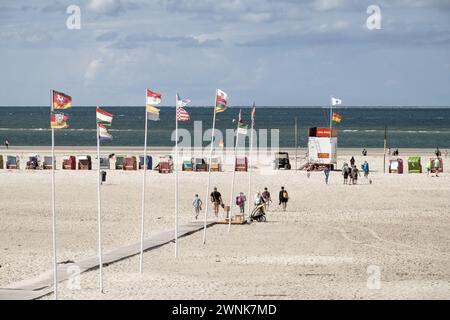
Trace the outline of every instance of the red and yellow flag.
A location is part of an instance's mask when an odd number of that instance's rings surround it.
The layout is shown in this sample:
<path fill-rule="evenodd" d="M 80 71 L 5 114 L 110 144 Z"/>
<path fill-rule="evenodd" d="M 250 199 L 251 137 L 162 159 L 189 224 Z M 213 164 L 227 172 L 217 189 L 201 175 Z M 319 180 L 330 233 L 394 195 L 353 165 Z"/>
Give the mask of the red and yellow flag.
<path fill-rule="evenodd" d="M 66 114 L 60 113 L 51 113 L 50 118 L 50 124 L 52 129 L 64 129 L 69 127 L 68 122 L 68 117 Z"/>
<path fill-rule="evenodd" d="M 63 93 L 57 91 L 53 91 L 52 106 L 52 110 L 59 109 L 67 109 L 71 107 L 72 105 L 72 97 Z"/>
<path fill-rule="evenodd" d="M 339 114 L 333 112 L 332 119 L 332 121 L 339 123 L 342 121 L 342 116 Z"/>

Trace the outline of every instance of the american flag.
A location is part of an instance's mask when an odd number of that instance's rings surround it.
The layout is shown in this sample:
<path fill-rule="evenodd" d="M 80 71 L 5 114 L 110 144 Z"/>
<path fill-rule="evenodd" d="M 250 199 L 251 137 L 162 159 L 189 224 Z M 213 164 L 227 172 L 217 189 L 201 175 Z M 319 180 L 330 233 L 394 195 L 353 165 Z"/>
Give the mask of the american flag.
<path fill-rule="evenodd" d="M 189 115 L 185 109 L 181 107 L 178 107 L 177 110 L 176 116 L 178 121 L 186 121 L 190 120 L 190 116 Z"/>

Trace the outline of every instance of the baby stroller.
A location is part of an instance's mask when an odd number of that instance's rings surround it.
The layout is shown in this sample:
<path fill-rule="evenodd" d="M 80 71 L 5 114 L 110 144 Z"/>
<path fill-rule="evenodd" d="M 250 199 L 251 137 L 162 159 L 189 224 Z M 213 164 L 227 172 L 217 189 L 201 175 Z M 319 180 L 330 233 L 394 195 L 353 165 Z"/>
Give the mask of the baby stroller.
<path fill-rule="evenodd" d="M 250 221 L 265 222 L 266 220 L 264 205 L 264 203 L 263 203 L 256 206 L 255 207 L 252 211 L 250 217 Z"/>

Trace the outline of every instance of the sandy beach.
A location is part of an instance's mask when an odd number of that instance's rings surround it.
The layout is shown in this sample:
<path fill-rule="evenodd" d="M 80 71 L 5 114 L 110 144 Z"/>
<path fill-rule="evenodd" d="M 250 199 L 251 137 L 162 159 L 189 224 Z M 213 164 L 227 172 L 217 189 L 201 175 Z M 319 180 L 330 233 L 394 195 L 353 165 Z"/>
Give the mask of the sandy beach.
<path fill-rule="evenodd" d="M 207 243 L 203 246 L 201 232 L 180 239 L 180 257 L 175 260 L 173 243 L 145 253 L 144 274 L 140 276 L 138 255 L 104 267 L 105 294 L 98 291 L 98 271 L 94 270 L 81 275 L 81 289 L 69 289 L 64 282 L 60 286 L 60 298 L 65 299 L 425 299 L 450 298 L 450 221 L 449 213 L 450 161 L 444 157 L 444 172 L 438 177 L 407 173 L 407 157 L 413 155 L 422 156 L 422 167 L 433 154 L 433 150 L 400 149 L 400 156 L 406 164 L 405 174 L 383 174 L 383 150 L 369 148 L 367 157 L 362 157 L 360 149 L 338 149 L 338 168 L 354 154 L 358 167 L 365 159 L 370 163 L 372 185 L 361 176 L 358 185 L 344 185 L 340 170 L 332 172 L 329 185 L 325 185 L 323 172 L 313 172 L 309 180 L 305 171 L 275 171 L 257 165 L 253 173 L 253 193 L 268 186 L 274 200 L 267 215 L 267 222 L 232 227 L 229 234 L 225 225 L 215 225 L 207 230 Z M 26 171 L 23 158 L 21 170 L 0 170 L 0 253 L 0 287 L 38 275 L 52 268 L 51 201 L 51 172 L 47 170 Z M 97 190 L 95 149 L 58 147 L 57 153 L 58 169 L 56 175 L 58 262 L 74 261 L 97 254 Z M 108 249 L 139 241 L 142 172 L 109 170 L 102 190 L 103 248 Z M 174 174 L 164 175 L 150 170 L 147 179 L 146 235 L 174 228 Z M 191 200 L 196 192 L 205 201 L 207 173 L 180 172 L 180 224 L 193 220 Z M 60 171 L 61 156 L 68 153 L 93 155 L 93 171 Z M 227 204 L 230 199 L 231 166 L 226 164 L 224 172 L 212 173 L 211 184 L 218 187 Z M 49 148 L 14 148 L 10 150 L 0 149 L 0 155 L 17 154 L 25 156 L 33 151 L 49 155 Z M 276 200 L 281 186 L 285 186 L 290 196 L 287 212 L 282 212 Z M 247 194 L 248 175 L 239 171 L 236 175 L 235 196 L 240 190 Z M 140 149 L 105 148 L 101 153 L 140 154 Z M 379 287 L 371 287 L 374 271 L 379 273 Z M 149 149 L 153 155 L 170 153 L 170 149 Z M 305 151 L 299 150 L 299 160 Z"/>

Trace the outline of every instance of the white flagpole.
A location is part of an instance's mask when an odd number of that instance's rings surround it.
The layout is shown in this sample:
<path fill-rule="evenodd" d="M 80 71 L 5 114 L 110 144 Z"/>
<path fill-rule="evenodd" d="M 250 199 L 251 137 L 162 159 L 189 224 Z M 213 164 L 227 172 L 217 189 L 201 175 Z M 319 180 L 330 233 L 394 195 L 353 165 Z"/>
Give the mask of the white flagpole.
<path fill-rule="evenodd" d="M 56 160 L 55 162 L 54 143 L 54 128 L 51 129 L 52 133 L 52 222 L 53 244 L 53 250 L 54 284 L 54 296 L 55 300 L 58 300 L 58 284 L 57 267 L 56 244 L 56 216 L 55 193 L 55 166 Z M 50 90 L 51 102 L 51 112 L 53 112 L 53 90 Z"/>
<path fill-rule="evenodd" d="M 178 95 L 176 95 L 175 114 L 176 129 L 175 150 L 175 258 L 178 258 L 178 166 L 178 113 Z"/>
<path fill-rule="evenodd" d="M 143 255 L 144 233 L 144 225 L 145 203 L 145 199 L 146 181 L 147 159 L 147 138 L 148 128 L 147 107 L 147 103 L 146 101 L 145 112 L 145 122 L 144 145 L 144 166 L 142 182 L 142 193 L 141 216 L 141 232 L 140 259 L 140 268 L 139 268 L 141 275 L 143 271 Z M 147 96 L 147 91 L 146 94 Z"/>
<path fill-rule="evenodd" d="M 330 142 L 332 138 L 332 111 L 333 101 L 333 97 L 331 97 L 330 112 L 330 125 L 329 123 L 330 127 Z"/>
<path fill-rule="evenodd" d="M 211 135 L 211 145 L 209 158 L 208 173 L 208 179 L 205 200 L 206 205 L 205 206 L 204 222 L 203 239 L 203 244 L 206 244 L 206 235 L 207 221 L 209 198 L 210 183 L 211 177 L 211 161 L 213 152 L 215 129 L 216 116 L 216 112 L 217 98 L 218 90 L 216 90 L 216 94 L 215 98 L 214 107 L 213 123 Z"/>
<path fill-rule="evenodd" d="M 101 196 L 100 181 L 101 177 L 100 166 L 100 148 L 99 127 L 97 123 L 97 144 L 98 174 L 97 184 L 98 202 L 98 211 L 97 215 L 98 229 L 98 256 L 99 260 L 100 284 L 100 290 L 102 294 L 103 292 L 103 275 L 102 252 L 102 240 L 101 217 Z"/>
<path fill-rule="evenodd" d="M 231 185 L 230 204 L 230 209 L 228 219 L 229 219 L 228 228 L 228 232 L 230 232 L 231 226 L 232 213 L 233 205 L 233 197 L 234 191 L 235 175 L 236 169 L 235 167 L 236 165 L 237 149 L 239 137 L 239 122 L 238 120 L 236 135 L 236 140 L 234 148 L 234 159 L 233 172 Z M 241 110 L 240 112 L 240 117 L 241 115 Z"/>
<path fill-rule="evenodd" d="M 249 179 L 248 189 L 247 202 L 248 207 L 247 209 L 248 217 L 250 220 L 250 205 L 252 197 L 251 194 L 252 171 L 251 164 L 251 157 L 253 145 L 253 134 L 254 126 L 253 111 L 254 106 L 253 104 L 252 111 L 252 118 L 250 142 L 250 148 L 248 161 Z"/>

